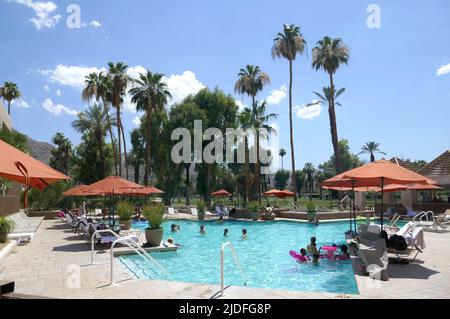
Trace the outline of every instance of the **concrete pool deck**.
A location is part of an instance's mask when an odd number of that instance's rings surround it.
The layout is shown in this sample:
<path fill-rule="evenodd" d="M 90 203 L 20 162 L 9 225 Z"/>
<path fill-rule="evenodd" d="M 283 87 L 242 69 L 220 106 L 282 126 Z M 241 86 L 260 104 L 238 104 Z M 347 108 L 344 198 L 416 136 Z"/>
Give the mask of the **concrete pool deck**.
<path fill-rule="evenodd" d="M 109 283 L 110 269 L 109 263 L 110 257 L 109 252 L 102 253 L 96 252 L 95 259 L 99 264 L 92 266 L 86 266 L 90 261 L 90 246 L 80 236 L 76 236 L 69 228 L 58 220 L 46 220 L 40 226 L 32 242 L 25 246 L 20 246 L 11 254 L 0 262 L 0 280 L 16 281 L 16 293 L 55 298 L 118 298 L 125 299 L 148 298 L 173 298 L 190 299 L 195 298 L 208 299 L 216 297 L 220 291 L 220 286 L 166 281 L 133 279 L 115 259 L 115 280 L 120 281 L 112 286 L 105 286 Z M 294 298 L 302 299 L 319 298 L 334 298 L 338 299 L 349 298 L 450 298 L 450 232 L 442 233 L 434 233 L 426 232 L 425 237 L 427 249 L 419 255 L 416 263 L 405 265 L 389 265 L 390 281 L 377 283 L 376 287 L 366 277 L 355 275 L 360 292 L 359 296 L 330 293 L 291 291 L 231 286 L 225 290 L 225 298 L 234 299 L 244 298 L 261 299 Z M 175 219 L 182 217 L 174 215 Z"/>

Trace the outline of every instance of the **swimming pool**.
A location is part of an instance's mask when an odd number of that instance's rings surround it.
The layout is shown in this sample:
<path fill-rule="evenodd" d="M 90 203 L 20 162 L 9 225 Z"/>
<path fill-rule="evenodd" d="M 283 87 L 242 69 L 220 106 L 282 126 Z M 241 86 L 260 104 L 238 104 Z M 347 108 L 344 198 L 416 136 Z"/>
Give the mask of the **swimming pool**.
<path fill-rule="evenodd" d="M 197 283 L 220 284 L 220 249 L 223 243 L 230 241 L 234 246 L 242 266 L 247 276 L 247 286 L 251 287 L 307 291 L 358 294 L 358 289 L 350 261 L 329 262 L 323 259 L 319 265 L 305 264 L 297 264 L 289 254 L 289 250 L 298 250 L 307 245 L 311 236 L 316 236 L 318 244 L 345 243 L 344 234 L 349 227 L 347 222 L 322 223 L 318 226 L 302 223 L 285 221 L 263 222 L 225 221 L 222 225 L 215 221 L 203 221 L 171 220 L 164 223 L 164 240 L 172 237 L 176 243 L 181 245 L 180 249 L 176 252 L 153 253 L 152 255 L 169 273 L 167 279 L 139 256 L 133 255 L 119 257 L 122 263 L 132 275 L 138 278 L 148 278 Z M 243 281 L 240 273 L 234 264 L 231 254 L 228 249 L 225 253 L 225 285 L 243 286 Z M 146 222 L 133 223 L 133 228 L 144 230 L 147 226 Z M 174 223 L 179 224 L 182 231 L 171 233 L 170 225 Z M 199 225 L 205 225 L 206 235 L 199 235 Z M 243 240 L 241 236 L 244 227 L 248 232 L 248 240 Z M 225 238 L 223 234 L 225 228 L 229 229 L 229 236 Z"/>

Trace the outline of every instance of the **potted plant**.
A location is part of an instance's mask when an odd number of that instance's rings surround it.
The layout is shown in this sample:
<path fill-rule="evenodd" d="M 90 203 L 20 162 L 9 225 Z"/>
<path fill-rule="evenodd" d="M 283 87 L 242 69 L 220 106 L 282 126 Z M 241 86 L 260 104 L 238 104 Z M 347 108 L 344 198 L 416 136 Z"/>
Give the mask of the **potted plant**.
<path fill-rule="evenodd" d="M 205 210 L 206 206 L 204 202 L 205 201 L 200 200 L 197 204 L 197 211 L 198 219 L 200 220 L 204 220 L 205 216 Z"/>
<path fill-rule="evenodd" d="M 153 205 L 148 205 L 143 208 L 143 215 L 148 222 L 149 226 L 145 231 L 145 236 L 147 241 L 147 245 L 152 247 L 153 246 L 159 246 L 161 243 L 163 235 L 163 229 L 161 226 L 164 220 L 164 215 L 165 209 L 162 204 L 155 204 Z"/>
<path fill-rule="evenodd" d="M 315 222 L 316 220 L 317 212 L 317 208 L 313 201 L 311 199 L 307 204 L 306 209 L 307 207 L 307 217 L 309 222 Z"/>
<path fill-rule="evenodd" d="M 4 217 L 0 217 L 0 243 L 6 243 L 8 236 L 8 234 L 14 230 L 14 222 Z"/>
<path fill-rule="evenodd" d="M 253 220 L 258 220 L 260 217 L 261 206 L 258 202 L 254 201 L 255 202 L 250 202 L 247 206 L 247 208 L 250 214 L 250 218 Z"/>
<path fill-rule="evenodd" d="M 131 227 L 131 220 L 133 213 L 133 209 L 132 205 L 125 201 L 122 201 L 117 204 L 117 211 L 119 218 L 120 224 L 123 225 L 123 229 L 128 231 Z"/>

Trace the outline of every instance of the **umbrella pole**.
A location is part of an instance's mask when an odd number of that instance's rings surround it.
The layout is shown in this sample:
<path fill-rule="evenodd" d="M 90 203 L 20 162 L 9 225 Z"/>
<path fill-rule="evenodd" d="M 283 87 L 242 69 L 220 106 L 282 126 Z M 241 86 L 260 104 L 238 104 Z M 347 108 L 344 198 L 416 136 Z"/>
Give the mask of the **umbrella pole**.
<path fill-rule="evenodd" d="M 354 182 L 352 179 L 352 205 L 354 220 L 353 219 L 355 232 L 355 234 L 357 229 L 356 222 L 356 215 L 355 198 Z"/>
<path fill-rule="evenodd" d="M 384 177 L 381 177 L 381 196 L 382 194 L 381 201 L 381 213 L 380 217 L 381 226 L 381 230 L 383 230 L 384 212 Z"/>

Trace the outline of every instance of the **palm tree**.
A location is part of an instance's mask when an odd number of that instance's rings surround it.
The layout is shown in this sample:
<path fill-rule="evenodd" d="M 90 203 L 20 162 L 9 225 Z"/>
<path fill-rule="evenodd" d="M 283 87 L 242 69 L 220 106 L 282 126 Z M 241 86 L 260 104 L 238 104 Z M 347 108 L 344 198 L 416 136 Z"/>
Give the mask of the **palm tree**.
<path fill-rule="evenodd" d="M 329 110 L 330 126 L 335 159 L 336 172 L 339 174 L 341 171 L 341 163 L 339 149 L 339 143 L 337 131 L 337 126 L 336 122 L 334 92 L 335 88 L 334 83 L 333 76 L 342 63 L 348 64 L 349 56 L 349 49 L 343 42 L 341 38 L 335 38 L 335 39 L 325 36 L 322 40 L 318 41 L 316 46 L 312 51 L 313 58 L 312 67 L 316 70 L 322 69 L 328 73 L 330 82 L 330 93 Z"/>
<path fill-rule="evenodd" d="M 127 86 L 130 81 L 130 77 L 127 75 L 126 70 L 129 67 L 125 64 L 120 62 L 115 64 L 109 61 L 108 66 L 109 70 L 107 75 L 111 84 L 110 89 L 109 95 L 109 99 L 112 104 L 116 109 L 116 119 L 118 136 L 119 174 L 121 177 L 122 173 L 122 148 L 121 150 L 122 138 L 123 140 L 124 151 L 125 159 L 125 163 L 127 163 L 127 159 L 126 142 L 124 135 L 123 125 L 121 119 L 121 106 L 123 102 L 123 97 L 126 93 Z M 126 177 L 128 180 L 128 165 L 125 165 L 126 173 Z"/>
<path fill-rule="evenodd" d="M 89 103 L 94 97 L 97 102 L 102 101 L 103 107 L 106 114 L 108 125 L 108 129 L 113 150 L 114 156 L 114 162 L 115 172 L 117 176 L 119 174 L 118 167 L 118 161 L 117 159 L 120 154 L 117 154 L 116 145 L 112 129 L 109 112 L 109 98 L 111 90 L 111 84 L 110 80 L 107 76 L 103 75 L 103 72 L 97 73 L 94 72 L 85 77 L 85 86 L 82 92 L 82 101 Z"/>
<path fill-rule="evenodd" d="M 251 127 L 254 127 L 255 139 L 256 154 L 255 175 L 255 186 L 259 202 L 261 202 L 261 193 L 260 170 L 260 138 L 262 137 L 267 139 L 268 137 L 265 133 L 269 134 L 275 130 L 267 123 L 271 120 L 277 118 L 277 114 L 272 113 L 270 114 L 266 114 L 267 106 L 267 101 L 260 104 L 255 101 L 255 106 L 253 110 L 247 108 L 246 112 L 250 112 L 251 116 L 250 121 Z"/>
<path fill-rule="evenodd" d="M 242 94 L 246 94 L 252 98 L 252 109 L 255 110 L 256 106 L 256 97 L 258 92 L 262 91 L 265 85 L 270 83 L 270 78 L 266 73 L 262 72 L 259 66 L 247 65 L 244 70 L 242 68 L 238 74 L 238 79 L 236 83 L 234 89 L 236 93 Z"/>
<path fill-rule="evenodd" d="M 21 97 L 21 93 L 16 83 L 11 82 L 5 82 L 3 87 L 0 88 L 0 96 L 5 100 L 8 102 L 8 115 L 10 115 L 10 107 L 11 101 L 17 99 Z"/>
<path fill-rule="evenodd" d="M 72 158 L 73 154 L 72 145 L 69 139 L 65 137 L 63 133 L 57 132 L 52 139 L 52 142 L 56 147 L 51 150 L 51 156 L 49 162 L 50 166 L 67 175 L 69 172 L 69 164 Z"/>
<path fill-rule="evenodd" d="M 313 164 L 311 163 L 306 163 L 303 169 L 304 174 L 307 176 L 308 182 L 308 189 L 309 199 L 313 198 L 312 197 L 313 183 L 313 173 L 315 172 L 315 168 Z"/>
<path fill-rule="evenodd" d="M 286 154 L 286 150 L 282 148 L 279 151 L 279 156 L 281 157 L 282 163 L 282 171 L 284 171 L 284 157 Z"/>
<path fill-rule="evenodd" d="M 386 155 L 386 153 L 381 151 L 379 147 L 380 147 L 380 143 L 377 143 L 373 141 L 369 141 L 371 142 L 367 142 L 361 149 L 361 152 L 357 155 L 363 154 L 365 153 L 370 154 L 370 158 L 372 163 L 375 162 L 375 153 Z"/>
<path fill-rule="evenodd" d="M 146 147 L 145 168 L 144 181 L 145 185 L 149 185 L 149 178 L 151 154 L 152 119 L 152 113 L 163 109 L 169 98 L 171 98 L 171 94 L 166 83 L 163 80 L 164 75 L 160 73 L 152 73 L 151 71 L 147 70 L 146 74 L 140 73 L 138 78 L 134 82 L 134 87 L 129 90 L 129 94 L 131 95 L 131 101 L 136 104 L 137 110 L 144 112 L 147 120 L 146 122 L 147 126 L 146 135 Z"/>
<path fill-rule="evenodd" d="M 238 118 L 239 126 L 245 131 L 244 135 L 244 150 L 245 154 L 244 156 L 243 179 L 243 186 L 244 200 L 244 204 L 246 204 L 249 196 L 249 181 L 250 177 L 249 162 L 249 147 L 247 131 L 251 128 L 252 124 L 252 114 L 251 109 L 245 108 L 240 114 L 239 112 Z"/>
<path fill-rule="evenodd" d="M 283 32 L 278 33 L 274 41 L 272 52 L 272 58 L 276 57 L 283 58 L 289 61 L 289 73 L 290 77 L 289 88 L 289 113 L 290 135 L 291 159 L 292 170 L 291 174 L 292 188 L 295 194 L 294 198 L 294 202 L 297 202 L 295 175 L 295 158 L 293 134 L 292 113 L 292 95 L 293 73 L 292 67 L 298 53 L 302 55 L 305 50 L 306 42 L 298 26 L 285 24 L 283 28 Z"/>
<path fill-rule="evenodd" d="M 140 175 L 140 168 L 144 161 L 145 155 L 145 144 L 143 135 L 141 134 L 141 130 L 142 129 L 138 128 L 133 130 L 130 134 L 130 138 L 132 149 L 128 158 L 130 166 L 131 164 L 134 168 L 134 179 L 135 183 L 139 183 Z"/>
<path fill-rule="evenodd" d="M 85 112 L 78 113 L 76 120 L 72 122 L 72 127 L 78 132 L 83 134 L 94 141 L 97 149 L 98 158 L 103 159 L 105 154 L 103 146 L 104 142 L 104 138 L 106 135 L 108 128 L 107 116 L 105 110 L 96 103 L 88 108 Z M 104 161 L 99 161 L 102 163 L 100 169 L 102 173 L 105 172 L 105 166 Z"/>

